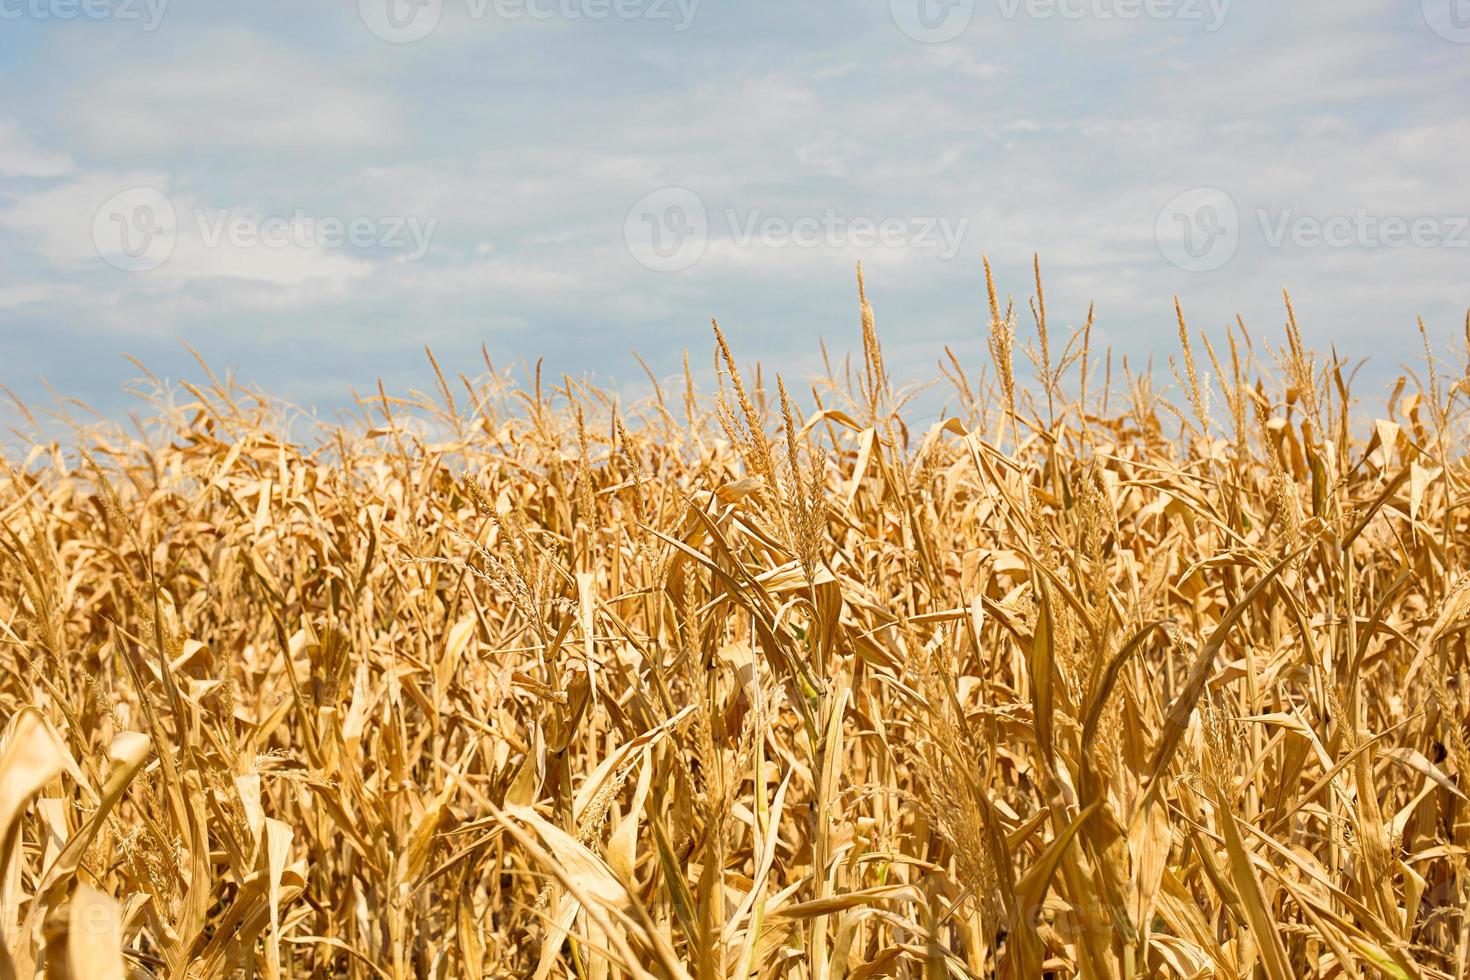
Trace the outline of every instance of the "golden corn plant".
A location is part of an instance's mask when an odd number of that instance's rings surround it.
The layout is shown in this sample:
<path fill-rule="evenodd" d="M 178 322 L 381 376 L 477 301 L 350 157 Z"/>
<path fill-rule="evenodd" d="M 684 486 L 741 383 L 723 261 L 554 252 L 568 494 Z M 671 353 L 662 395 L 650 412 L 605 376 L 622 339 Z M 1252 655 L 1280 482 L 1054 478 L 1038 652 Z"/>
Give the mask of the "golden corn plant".
<path fill-rule="evenodd" d="M 644 978 L 1463 977 L 1470 975 L 1470 800 L 1466 433 L 1470 377 L 1427 355 L 1385 398 L 1354 402 L 1347 365 L 1309 351 L 1288 300 L 1284 345 L 1256 348 L 1240 323 L 1212 342 L 1179 321 L 1168 379 L 1092 347 L 1092 316 L 1065 337 L 1049 327 L 1039 265 L 1028 303 L 1005 302 L 986 268 L 991 324 L 972 350 L 943 352 L 949 406 L 922 431 L 885 368 L 876 315 L 860 279 L 861 360 L 834 365 L 804 388 L 745 364 L 715 327 L 716 394 L 700 396 L 690 375 L 633 406 L 578 379 L 516 381 L 486 359 L 480 376 L 447 378 L 430 356 L 433 390 L 360 399 L 360 418 L 331 426 L 293 418 L 284 404 L 202 370 L 201 384 L 157 390 L 150 419 L 136 429 L 76 424 L 64 443 L 33 433 L 7 459 L 0 488 L 0 977 Z"/>

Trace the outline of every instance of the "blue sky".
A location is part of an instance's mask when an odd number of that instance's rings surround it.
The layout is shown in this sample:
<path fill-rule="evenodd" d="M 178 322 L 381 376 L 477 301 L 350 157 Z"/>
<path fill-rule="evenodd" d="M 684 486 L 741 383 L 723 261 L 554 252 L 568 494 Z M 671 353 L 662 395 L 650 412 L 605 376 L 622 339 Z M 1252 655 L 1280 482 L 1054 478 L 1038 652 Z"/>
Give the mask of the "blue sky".
<path fill-rule="evenodd" d="M 984 360 L 982 251 L 992 256 L 1002 289 L 1026 301 L 1032 252 L 1040 253 L 1053 322 L 1077 323 L 1095 299 L 1100 333 L 1136 361 L 1175 349 L 1172 296 L 1179 295 L 1193 327 L 1219 332 L 1240 313 L 1257 339 L 1278 340 L 1287 286 L 1311 342 L 1369 362 L 1368 395 L 1417 355 L 1416 315 L 1446 348 L 1461 336 L 1470 294 L 1470 2 L 1459 0 L 1260 2 L 1233 0 L 865 0 L 847 4 L 717 0 L 255 0 L 0 0 L 0 382 L 35 402 L 53 390 L 117 412 L 132 353 L 167 378 L 198 376 L 184 342 L 244 380 L 328 411 L 382 379 L 394 391 L 427 384 L 426 343 L 449 371 L 478 372 L 481 343 L 503 364 L 545 356 L 547 369 L 629 386 L 642 380 L 633 349 L 662 373 L 676 371 L 682 351 L 707 364 L 711 315 L 726 326 L 738 353 L 797 376 L 818 367 L 818 340 L 850 350 L 858 332 L 853 266 L 861 259 L 895 375 L 929 379 L 945 343 L 976 368 Z"/>

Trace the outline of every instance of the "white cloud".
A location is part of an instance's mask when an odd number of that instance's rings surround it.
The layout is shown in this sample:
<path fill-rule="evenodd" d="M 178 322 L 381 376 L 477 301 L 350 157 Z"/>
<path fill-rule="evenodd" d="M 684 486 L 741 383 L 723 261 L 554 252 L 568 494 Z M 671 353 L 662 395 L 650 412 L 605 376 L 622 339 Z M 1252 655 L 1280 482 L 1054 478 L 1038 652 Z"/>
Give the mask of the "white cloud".
<path fill-rule="evenodd" d="M 216 212 L 224 211 L 257 227 L 266 215 L 252 208 L 219 208 L 194 193 L 175 190 L 168 175 L 150 171 L 87 174 L 46 189 L 15 197 L 0 213 L 0 230 L 25 242 L 27 252 L 47 261 L 58 274 L 95 273 L 120 288 L 126 279 L 128 288 L 154 293 L 183 289 L 203 280 L 235 280 L 272 286 L 314 285 L 319 291 L 334 292 L 370 273 L 373 264 L 336 249 L 292 239 L 269 243 L 236 238 L 218 231 Z M 127 273 L 107 267 L 95 234 L 98 212 L 119 193 L 143 187 L 161 192 L 172 205 L 172 218 L 157 217 L 174 242 L 166 260 L 145 272 Z"/>
<path fill-rule="evenodd" d="M 825 130 L 813 134 L 811 138 L 798 143 L 795 148 L 796 161 L 805 172 L 817 175 L 839 177 L 848 174 L 850 162 L 866 149 L 861 141 L 846 133 Z"/>
<path fill-rule="evenodd" d="M 138 59 L 110 65 L 103 75 L 76 87 L 63 113 L 81 141 L 100 154 L 158 159 L 160 155 L 209 149 L 248 149 L 254 153 L 319 149 L 339 150 L 383 145 L 396 136 L 398 112 L 395 102 L 338 76 L 322 58 L 261 36 L 244 32 L 211 33 L 175 57 Z"/>
<path fill-rule="evenodd" d="M 942 44 L 922 47 L 918 52 L 923 64 L 929 69 L 948 72 L 954 72 L 970 77 L 987 80 L 999 78 L 1004 74 L 1004 69 L 999 65 L 991 61 L 981 60 L 975 51 L 963 44 Z"/>
<path fill-rule="evenodd" d="M 25 196 L 0 191 L 0 247 L 56 275 L 39 283 L 0 279 L 0 308 L 122 329 L 236 331 L 222 339 L 268 377 L 252 321 L 286 340 L 321 323 L 351 324 L 352 353 L 359 364 L 386 351 L 404 330 L 481 335 L 556 321 L 586 323 L 587 338 L 560 353 L 571 370 L 599 366 L 653 330 L 698 329 L 709 313 L 743 322 L 750 354 L 801 347 L 815 330 L 838 335 L 852 325 L 852 264 L 863 258 L 889 323 L 903 325 L 890 340 L 926 364 L 938 345 L 963 333 L 973 341 L 982 305 L 978 252 L 992 257 L 1024 312 L 1032 251 L 1039 251 L 1056 319 L 1078 321 L 1096 298 L 1100 327 L 1137 348 L 1168 350 L 1175 343 L 1170 298 L 1178 291 L 1193 325 L 1216 329 L 1238 309 L 1268 333 L 1280 320 L 1280 285 L 1291 285 L 1312 337 L 1320 341 L 1404 326 L 1402 308 L 1451 309 L 1465 297 L 1460 253 L 1384 249 L 1354 253 L 1265 248 L 1256 209 L 1290 207 L 1322 217 L 1358 208 L 1410 216 L 1468 207 L 1457 202 L 1470 128 L 1453 102 L 1470 78 L 1464 52 L 1396 14 L 1397 32 L 1376 32 L 1388 16 L 1380 0 L 1350 0 L 1328 7 L 1237 4 L 1216 33 L 1188 24 L 978 20 L 963 38 L 946 46 L 910 42 L 891 23 L 885 0 L 871 31 L 834 23 L 815 45 L 806 37 L 695 30 L 681 36 L 647 24 L 560 24 L 555 31 L 461 22 L 463 4 L 447 4 L 444 24 L 419 45 L 386 46 L 366 34 L 350 3 L 325 30 L 309 11 L 289 21 L 319 46 L 309 52 L 282 36 L 199 31 L 198 21 L 178 20 L 147 43 L 90 51 L 100 40 L 69 34 L 64 77 L 74 86 L 52 114 L 47 104 L 46 148 L 74 153 L 82 165 L 108 170 L 78 174 L 70 156 L 37 150 L 18 126 L 0 124 L 0 172 L 68 179 Z M 192 209 L 263 205 L 322 214 L 412 215 L 440 221 L 440 231 L 423 262 L 321 248 L 211 248 L 190 228 Z M 880 221 L 885 217 L 970 219 L 960 252 L 949 263 L 929 250 L 738 245 L 730 238 L 725 212 L 791 221 L 829 211 Z M 1186 274 L 1167 264 L 1153 236 L 1159 208 L 1191 186 L 1222 186 L 1236 198 L 1254 238 L 1218 273 Z M 184 224 L 172 256 L 152 273 L 125 274 L 105 266 L 90 239 L 94 211 L 109 196 L 135 183 L 169 191 Z M 623 246 L 627 208 L 661 185 L 693 188 L 709 207 L 711 237 L 702 261 L 682 275 L 642 269 Z M 507 356 L 537 355 L 549 334 L 529 329 L 507 341 Z M 780 19 L 786 7 L 750 0 L 753 14 Z"/>
<path fill-rule="evenodd" d="M 71 172 L 75 164 L 68 154 L 45 151 L 37 148 L 13 120 L 0 119 L 0 177 L 36 177 L 45 178 L 61 176 Z"/>
<path fill-rule="evenodd" d="M 92 237 L 95 217 L 99 208 L 110 198 L 127 188 L 150 187 L 168 191 L 168 175 L 154 171 L 135 171 L 115 174 L 86 174 L 47 188 L 12 197 L 7 208 L 0 210 L 0 229 L 22 239 L 28 252 L 67 272 L 101 261 Z"/>
<path fill-rule="evenodd" d="M 24 283 L 10 286 L 0 286 L 0 309 L 11 309 L 30 304 L 44 303 L 58 298 L 61 291 L 55 285 Z"/>

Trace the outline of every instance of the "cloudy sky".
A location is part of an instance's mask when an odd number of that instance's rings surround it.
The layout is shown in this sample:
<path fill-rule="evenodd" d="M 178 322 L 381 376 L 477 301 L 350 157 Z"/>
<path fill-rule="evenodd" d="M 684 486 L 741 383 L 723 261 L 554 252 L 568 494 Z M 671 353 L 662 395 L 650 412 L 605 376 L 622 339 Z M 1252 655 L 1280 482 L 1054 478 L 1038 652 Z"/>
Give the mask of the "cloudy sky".
<path fill-rule="evenodd" d="M 253 0 L 0 0 L 0 382 L 32 401 L 56 392 L 119 411 L 131 353 L 168 378 L 196 376 L 186 342 L 220 369 L 326 411 L 382 378 L 391 390 L 426 384 L 425 343 L 448 369 L 476 373 L 481 343 L 502 363 L 545 357 L 548 370 L 637 383 L 636 349 L 660 372 L 676 371 L 682 350 L 707 363 L 711 315 L 727 326 L 738 353 L 798 374 L 816 367 L 819 339 L 849 350 L 858 330 L 853 266 L 861 259 L 896 375 L 929 378 L 945 343 L 977 367 L 984 357 L 980 254 L 990 254 L 1003 288 L 1025 302 L 1032 253 L 1040 253 L 1053 319 L 1073 324 L 1094 299 L 1107 340 L 1137 360 L 1173 350 L 1172 296 L 1179 295 L 1193 326 L 1218 332 L 1239 313 L 1257 337 L 1278 337 L 1286 286 L 1311 341 L 1371 362 L 1363 377 L 1380 389 L 1416 351 L 1416 315 L 1448 346 L 1470 305 L 1470 3 L 1465 0 L 848 0 Z"/>

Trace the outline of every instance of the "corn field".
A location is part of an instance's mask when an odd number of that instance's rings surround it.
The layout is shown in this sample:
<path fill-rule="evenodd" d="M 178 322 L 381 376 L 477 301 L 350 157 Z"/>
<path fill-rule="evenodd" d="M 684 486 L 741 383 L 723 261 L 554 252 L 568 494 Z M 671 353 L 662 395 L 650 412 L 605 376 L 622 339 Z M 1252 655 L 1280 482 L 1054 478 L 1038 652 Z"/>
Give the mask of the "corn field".
<path fill-rule="evenodd" d="M 138 426 L 86 423 L 8 454 L 0 481 L 0 978 L 673 978 L 1470 977 L 1469 611 L 1470 375 L 1428 343 L 1391 391 L 1355 400 L 1349 363 L 1307 349 L 1288 299 L 1279 344 L 1185 325 L 1150 370 L 1094 347 L 1091 326 L 1049 329 L 1040 273 L 1012 305 L 987 277 L 990 322 L 964 350 L 942 351 L 939 380 L 922 393 L 949 406 L 938 424 L 910 427 L 916 389 L 894 387 L 860 278 L 861 353 L 800 384 L 738 360 L 739 336 L 713 331 L 717 391 L 664 382 L 635 405 L 574 378 L 505 372 L 489 357 L 467 377 L 427 364 L 428 392 L 359 397 L 357 419 L 304 427 L 281 402 L 200 368 L 200 383 L 163 388 Z"/>

